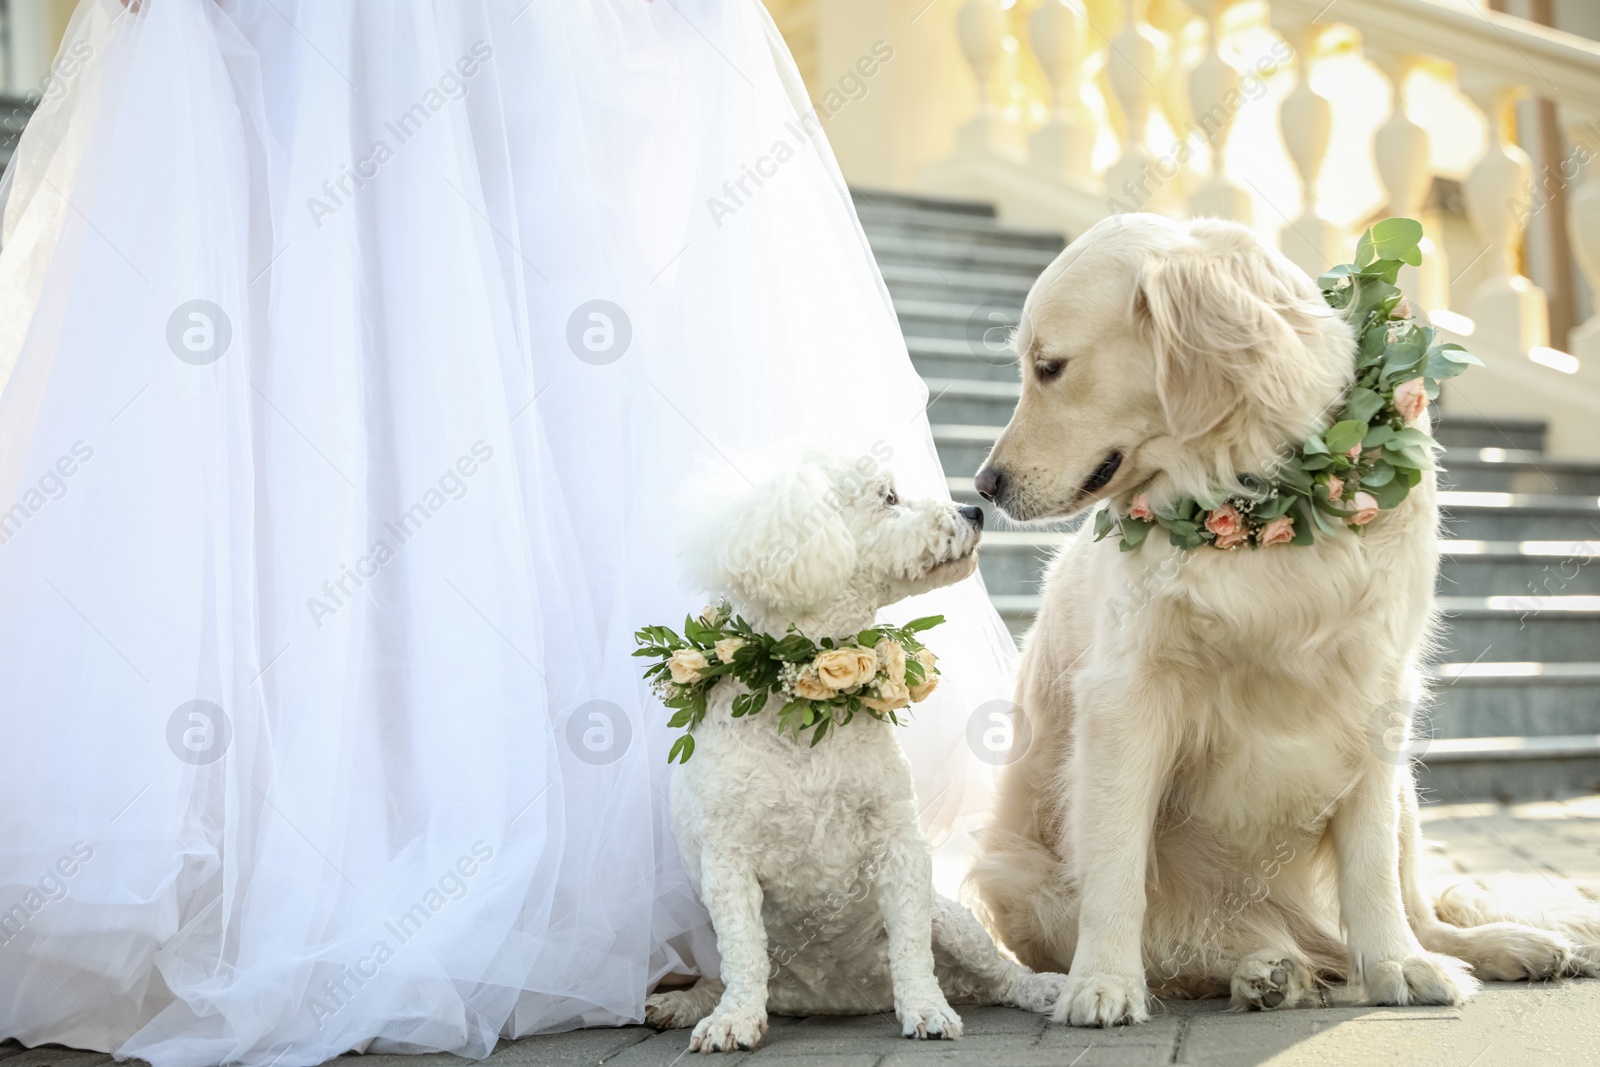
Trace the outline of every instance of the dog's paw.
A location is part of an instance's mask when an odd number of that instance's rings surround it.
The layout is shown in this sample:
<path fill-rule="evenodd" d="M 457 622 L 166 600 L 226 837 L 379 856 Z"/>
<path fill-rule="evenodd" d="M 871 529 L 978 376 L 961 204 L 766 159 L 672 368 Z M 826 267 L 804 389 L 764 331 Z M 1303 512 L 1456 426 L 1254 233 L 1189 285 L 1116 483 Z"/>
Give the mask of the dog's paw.
<path fill-rule="evenodd" d="M 1067 981 L 1067 975 L 1051 972 L 1029 972 L 1018 977 L 1011 988 L 1009 1002 L 1015 1007 L 1038 1013 L 1050 1013 L 1058 1002 Z"/>
<path fill-rule="evenodd" d="M 1510 922 L 1497 922 L 1460 931 L 1466 943 L 1460 953 L 1480 980 L 1495 981 L 1543 980 L 1561 976 L 1570 970 L 1573 960 L 1571 943 L 1563 935 Z"/>
<path fill-rule="evenodd" d="M 706 1012 L 693 990 L 684 989 L 654 994 L 647 997 L 645 1007 L 645 1024 L 659 1030 L 678 1029 L 695 1025 L 706 1016 Z"/>
<path fill-rule="evenodd" d="M 897 1016 L 901 1024 L 903 1036 L 909 1039 L 959 1039 L 963 1033 L 963 1025 L 959 1016 L 949 1005 L 942 993 L 934 993 L 912 998 L 896 1007 Z"/>
<path fill-rule="evenodd" d="M 1310 994 L 1313 984 L 1311 975 L 1305 967 L 1294 960 L 1272 951 L 1260 951 L 1242 959 L 1232 975 L 1230 1006 L 1232 1010 L 1266 1010 L 1297 1007 Z"/>
<path fill-rule="evenodd" d="M 768 1028 L 766 1011 L 739 1008 L 725 1009 L 719 1007 L 695 1026 L 690 1039 L 689 1050 L 699 1052 L 725 1052 L 753 1049 L 758 1045 Z"/>
<path fill-rule="evenodd" d="M 1405 958 L 1365 962 L 1362 971 L 1363 986 L 1368 1002 L 1378 1005 L 1460 1005 L 1473 996 L 1478 986 L 1467 965 L 1458 959 L 1433 953 L 1420 952 Z"/>
<path fill-rule="evenodd" d="M 1072 1025 L 1108 1027 L 1128 1023 L 1140 1023 L 1149 1021 L 1147 986 L 1142 976 L 1127 976 L 1111 974 L 1067 975 L 1052 1016 L 1053 1021 Z"/>

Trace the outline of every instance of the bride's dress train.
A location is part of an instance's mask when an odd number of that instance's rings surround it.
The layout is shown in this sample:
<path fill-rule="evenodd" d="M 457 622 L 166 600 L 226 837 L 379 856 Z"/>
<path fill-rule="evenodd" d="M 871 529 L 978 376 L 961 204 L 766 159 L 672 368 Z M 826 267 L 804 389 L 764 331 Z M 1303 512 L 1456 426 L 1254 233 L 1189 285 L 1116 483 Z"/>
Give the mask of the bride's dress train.
<path fill-rule="evenodd" d="M 30 125 L 5 184 L 0 293 L 0 1036 L 115 1051 L 164 1066 L 314 1064 L 353 1047 L 485 1054 L 499 1035 L 641 1018 L 646 986 L 668 970 L 715 965 L 714 942 L 678 864 L 665 813 L 667 719 L 640 681 L 630 633 L 700 606 L 676 575 L 673 519 L 682 483 L 700 469 L 737 479 L 758 449 L 818 439 L 894 466 L 909 495 L 943 492 L 915 374 L 827 145 L 791 125 L 806 105 L 790 60 L 756 0 L 503 0 L 145 0 L 135 15 L 113 0 L 84 0 L 62 46 L 81 60 Z M 947 826 L 980 792 L 962 739 L 971 709 L 1008 693 L 1009 640 L 976 581 L 903 607 L 951 617 L 935 638 L 947 681 L 904 734 L 930 827 Z M 723 188 L 783 139 L 789 152 L 729 213 Z"/>

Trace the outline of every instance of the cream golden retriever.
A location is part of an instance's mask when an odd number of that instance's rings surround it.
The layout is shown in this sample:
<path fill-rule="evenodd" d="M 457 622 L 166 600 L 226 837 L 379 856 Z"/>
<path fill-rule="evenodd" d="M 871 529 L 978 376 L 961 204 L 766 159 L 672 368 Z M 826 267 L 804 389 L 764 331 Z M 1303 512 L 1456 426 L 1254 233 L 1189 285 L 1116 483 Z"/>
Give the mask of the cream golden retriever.
<path fill-rule="evenodd" d="M 1070 972 L 1054 1018 L 1080 1026 L 1145 1021 L 1149 996 L 1230 996 L 1238 1009 L 1314 1004 L 1325 981 L 1346 981 L 1371 1004 L 1459 1004 L 1483 979 L 1543 978 L 1600 971 L 1600 919 L 1579 910 L 1517 918 L 1473 885 L 1433 895 L 1419 883 L 1417 794 L 1410 763 L 1382 733 L 1423 697 L 1422 660 L 1433 624 L 1438 514 L 1431 473 L 1401 505 L 1354 533 L 1258 550 L 1173 549 L 1160 529 L 1129 553 L 1083 526 L 1048 567 L 1038 619 L 1027 640 L 1016 698 L 1034 733 L 1030 750 L 1007 770 L 973 878 L 1000 938 L 1032 969 Z M 1056 519 L 1145 492 L 1155 502 L 1229 485 L 1241 472 L 1271 472 L 1275 458 L 1325 425 L 1353 378 L 1353 333 L 1304 274 L 1238 224 L 1127 214 L 1101 222 L 1066 249 L 1033 285 L 1016 341 L 1023 382 L 1020 403 L 976 480 L 980 492 L 1016 520 Z"/>

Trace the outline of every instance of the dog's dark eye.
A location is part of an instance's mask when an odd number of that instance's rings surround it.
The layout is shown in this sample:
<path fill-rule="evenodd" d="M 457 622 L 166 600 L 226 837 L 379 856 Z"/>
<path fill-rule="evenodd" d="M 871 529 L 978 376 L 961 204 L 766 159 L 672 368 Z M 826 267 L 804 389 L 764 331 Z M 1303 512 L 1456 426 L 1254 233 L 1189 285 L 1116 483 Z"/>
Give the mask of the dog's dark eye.
<path fill-rule="evenodd" d="M 884 495 L 883 502 L 886 507 L 896 507 L 899 503 L 899 499 L 896 493 L 892 489 Z"/>
<path fill-rule="evenodd" d="M 1065 360 L 1045 359 L 1035 360 L 1034 369 L 1037 376 L 1041 381 L 1048 381 L 1058 377 L 1064 368 Z"/>

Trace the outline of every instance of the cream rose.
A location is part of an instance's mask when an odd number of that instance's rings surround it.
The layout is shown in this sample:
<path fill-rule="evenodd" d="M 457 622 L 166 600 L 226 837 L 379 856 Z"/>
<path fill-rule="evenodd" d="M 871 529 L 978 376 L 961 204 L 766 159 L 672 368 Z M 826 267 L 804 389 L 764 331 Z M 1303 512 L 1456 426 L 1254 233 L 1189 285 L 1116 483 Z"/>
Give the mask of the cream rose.
<path fill-rule="evenodd" d="M 676 683 L 682 685 L 691 685 L 701 680 L 703 672 L 709 668 L 709 662 L 703 653 L 694 649 L 679 649 L 673 653 L 668 661 L 671 678 Z"/>
<path fill-rule="evenodd" d="M 1407 424 L 1414 423 L 1426 410 L 1428 403 L 1424 379 L 1420 377 L 1399 384 L 1394 391 L 1394 406 Z"/>
<path fill-rule="evenodd" d="M 1353 525 L 1362 526 L 1371 522 L 1378 514 L 1380 509 L 1376 500 L 1371 494 L 1364 492 L 1357 492 L 1354 498 L 1355 515 L 1346 520 Z"/>
<path fill-rule="evenodd" d="M 825 701 L 832 699 L 835 693 L 819 680 L 814 670 L 808 667 L 798 675 L 794 684 L 794 692 L 796 697 L 801 699 Z"/>
<path fill-rule="evenodd" d="M 919 702 L 927 698 L 936 688 L 938 684 L 938 676 L 934 673 L 937 658 L 932 651 L 925 648 L 917 653 L 916 659 L 922 666 L 924 670 L 924 681 L 909 689 L 911 699 L 915 702 Z"/>
<path fill-rule="evenodd" d="M 1292 540 L 1294 536 L 1294 530 L 1293 519 L 1288 516 L 1282 516 L 1268 522 L 1262 529 L 1259 535 L 1259 542 L 1264 546 L 1286 543 Z"/>
<path fill-rule="evenodd" d="M 906 653 L 904 647 L 897 641 L 887 638 L 882 638 L 875 647 L 875 652 L 879 665 L 891 682 L 903 682 L 905 678 Z"/>
<path fill-rule="evenodd" d="M 1135 496 L 1131 502 L 1128 517 L 1144 521 L 1154 521 L 1154 514 L 1146 494 L 1141 493 Z"/>
<path fill-rule="evenodd" d="M 718 613 L 718 605 L 707 605 L 702 610 L 699 616 L 699 621 L 708 626 L 715 626 Z"/>
<path fill-rule="evenodd" d="M 861 699 L 864 706 L 880 712 L 892 711 L 908 705 L 912 699 L 911 693 L 903 681 L 897 683 L 885 681 L 878 686 L 879 696 L 875 697 L 862 695 Z"/>
<path fill-rule="evenodd" d="M 876 673 L 878 665 L 877 656 L 874 650 L 858 646 L 826 650 L 818 654 L 814 662 L 817 675 L 822 683 L 835 691 L 841 691 L 861 685 L 871 680 Z"/>
<path fill-rule="evenodd" d="M 720 640 L 714 643 L 715 654 L 720 663 L 732 664 L 734 653 L 747 642 L 743 638 L 732 637 Z"/>

